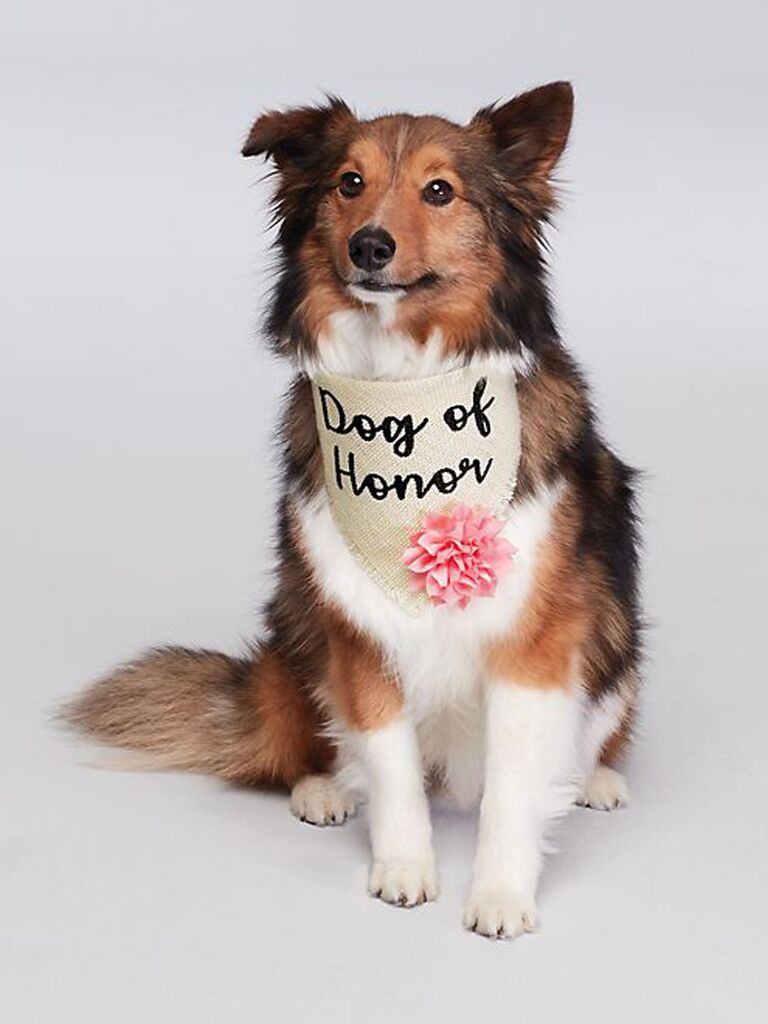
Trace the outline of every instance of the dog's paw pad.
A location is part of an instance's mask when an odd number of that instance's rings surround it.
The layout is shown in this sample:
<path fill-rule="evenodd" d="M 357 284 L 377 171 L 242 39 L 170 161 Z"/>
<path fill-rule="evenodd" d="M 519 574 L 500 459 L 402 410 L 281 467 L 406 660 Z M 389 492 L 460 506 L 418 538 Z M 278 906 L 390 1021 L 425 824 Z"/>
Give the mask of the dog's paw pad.
<path fill-rule="evenodd" d="M 524 933 L 536 930 L 538 923 L 538 917 L 534 901 L 530 899 L 521 899 L 513 890 L 502 887 L 488 886 L 474 888 L 465 909 L 463 920 L 464 927 L 471 931 L 492 938 L 514 938 Z"/>
<path fill-rule="evenodd" d="M 318 826 L 339 825 L 355 812 L 355 804 L 349 795 L 345 793 L 329 775 L 308 775 L 295 784 L 291 792 L 290 803 L 291 812 L 302 821 Z"/>
<path fill-rule="evenodd" d="M 369 893 L 389 903 L 405 907 L 412 907 L 437 898 L 438 892 L 437 875 L 433 857 L 426 857 L 418 860 L 392 859 L 375 861 L 372 867 L 369 882 Z"/>
<path fill-rule="evenodd" d="M 577 801 L 579 805 L 606 811 L 614 810 L 624 806 L 629 802 L 629 790 L 625 779 L 620 773 L 604 765 L 599 765 L 584 785 L 584 789 Z"/>

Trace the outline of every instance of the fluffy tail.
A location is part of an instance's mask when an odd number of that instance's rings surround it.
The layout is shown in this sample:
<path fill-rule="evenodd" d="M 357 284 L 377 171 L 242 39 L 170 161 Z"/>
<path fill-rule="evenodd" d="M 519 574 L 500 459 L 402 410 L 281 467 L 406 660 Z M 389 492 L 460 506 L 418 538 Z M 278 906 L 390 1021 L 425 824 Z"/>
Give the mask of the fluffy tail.
<path fill-rule="evenodd" d="M 305 774 L 324 770 L 331 755 L 313 704 L 290 676 L 278 655 L 268 650 L 255 652 L 253 658 L 241 659 L 210 651 L 169 647 L 153 650 L 102 679 L 63 707 L 58 717 L 77 731 L 101 743 L 141 752 L 144 767 L 192 770 L 243 783 L 276 782 L 290 786 Z"/>

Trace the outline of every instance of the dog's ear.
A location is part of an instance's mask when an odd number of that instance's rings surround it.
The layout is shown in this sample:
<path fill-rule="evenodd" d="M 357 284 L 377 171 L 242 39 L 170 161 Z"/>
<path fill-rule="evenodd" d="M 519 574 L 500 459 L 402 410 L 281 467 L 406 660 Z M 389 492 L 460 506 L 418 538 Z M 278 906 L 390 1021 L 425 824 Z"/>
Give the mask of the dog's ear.
<path fill-rule="evenodd" d="M 573 114 L 573 91 L 570 83 L 561 81 L 548 84 L 524 93 L 501 105 L 493 105 L 480 110 L 474 115 L 469 127 L 491 138 L 497 149 L 502 166 L 506 173 L 519 179 L 537 179 L 545 181 L 560 157 L 567 141 Z"/>
<path fill-rule="evenodd" d="M 293 166 L 301 167 L 311 162 L 326 137 L 341 126 L 354 122 L 354 115 L 348 106 L 339 98 L 328 96 L 327 104 L 295 108 L 283 111 L 272 111 L 262 114 L 255 122 L 241 151 L 244 156 L 249 157 L 263 154 L 273 159 L 279 170 L 283 171 Z"/>

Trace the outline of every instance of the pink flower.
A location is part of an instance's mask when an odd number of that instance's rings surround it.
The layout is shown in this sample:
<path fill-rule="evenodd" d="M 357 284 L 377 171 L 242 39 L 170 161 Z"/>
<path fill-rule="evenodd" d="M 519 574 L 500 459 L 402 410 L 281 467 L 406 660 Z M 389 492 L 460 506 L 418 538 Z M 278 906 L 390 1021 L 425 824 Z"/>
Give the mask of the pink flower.
<path fill-rule="evenodd" d="M 428 515 L 422 520 L 422 528 L 411 536 L 409 546 L 403 556 L 403 560 L 412 574 L 411 585 L 415 590 L 425 590 L 430 601 L 436 605 L 465 607 L 472 597 L 493 597 L 499 577 L 510 569 L 516 549 L 500 535 L 505 523 L 483 509 L 472 509 L 460 504 L 452 513 Z"/>

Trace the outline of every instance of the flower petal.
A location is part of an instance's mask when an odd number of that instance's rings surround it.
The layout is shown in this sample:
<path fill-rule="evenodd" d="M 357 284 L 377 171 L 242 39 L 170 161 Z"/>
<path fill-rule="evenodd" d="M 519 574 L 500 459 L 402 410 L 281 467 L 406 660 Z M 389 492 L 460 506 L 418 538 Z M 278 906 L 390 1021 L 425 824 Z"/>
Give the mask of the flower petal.
<path fill-rule="evenodd" d="M 492 515 L 488 509 L 472 509 L 461 503 L 450 513 L 433 513 L 424 517 L 421 529 L 409 537 L 410 546 L 403 553 L 403 561 L 412 574 L 411 587 L 416 590 L 425 590 L 432 604 L 464 608 L 473 596 L 492 596 L 496 591 L 499 577 L 509 570 L 517 550 L 501 534 L 506 522 Z"/>

